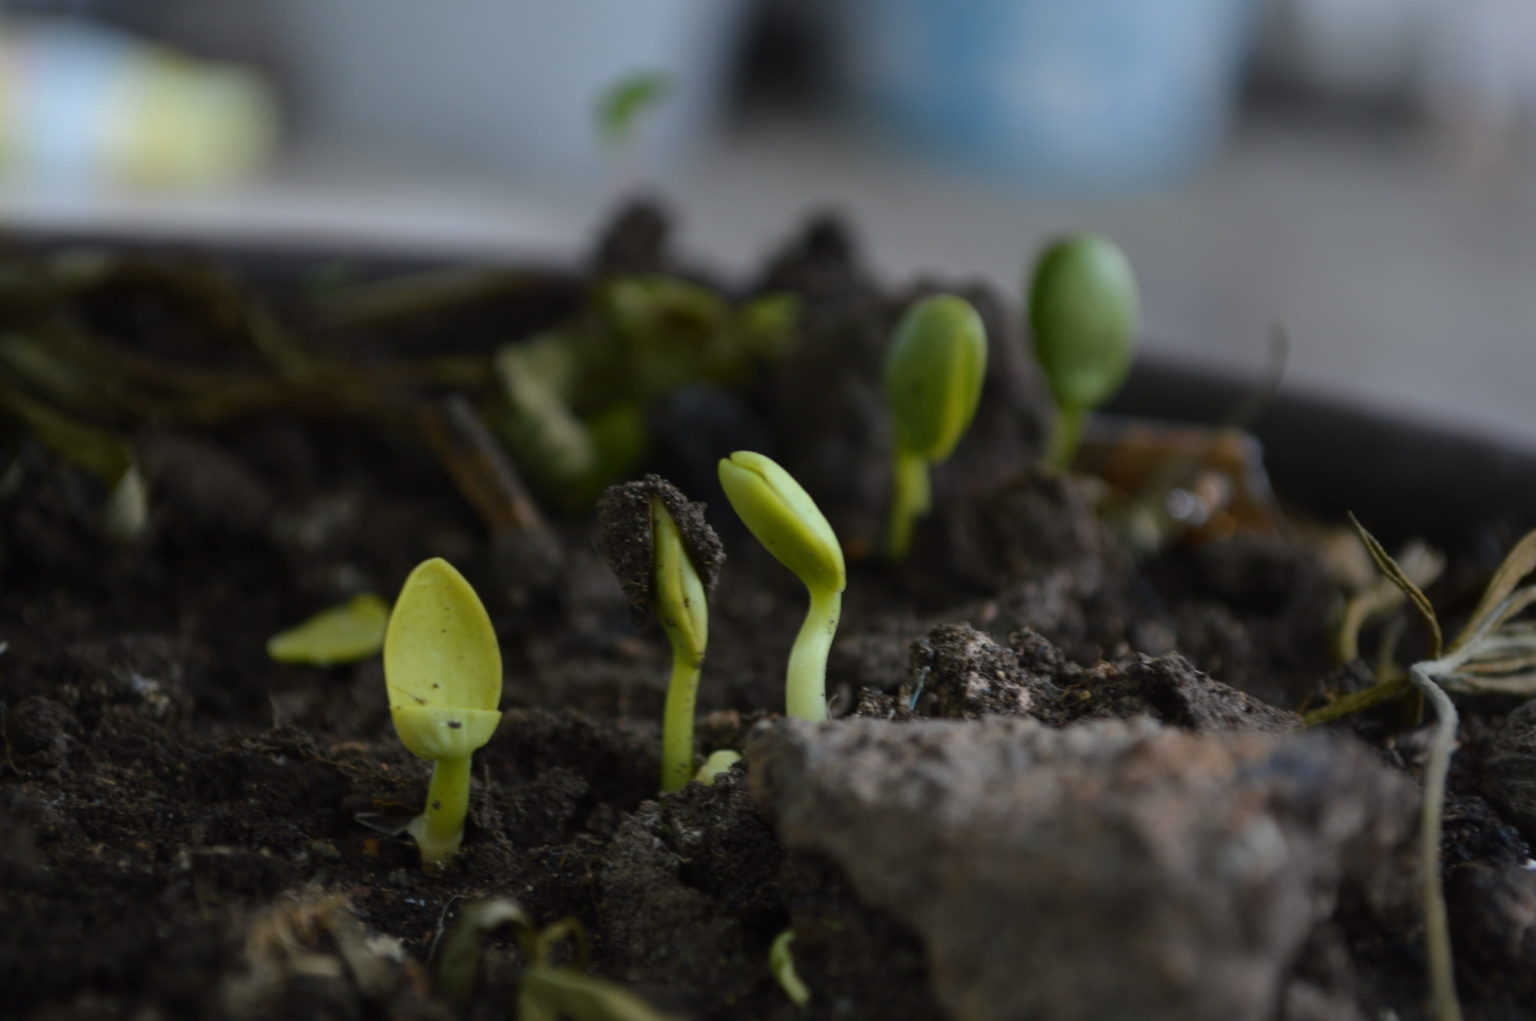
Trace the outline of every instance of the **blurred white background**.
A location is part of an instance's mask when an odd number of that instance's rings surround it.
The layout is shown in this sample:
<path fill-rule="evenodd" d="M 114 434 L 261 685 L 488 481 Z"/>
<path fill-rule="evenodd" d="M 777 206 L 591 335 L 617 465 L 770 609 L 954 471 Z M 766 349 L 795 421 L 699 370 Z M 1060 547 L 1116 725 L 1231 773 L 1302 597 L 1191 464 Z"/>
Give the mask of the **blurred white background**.
<path fill-rule="evenodd" d="M 743 274 L 815 209 L 847 212 L 884 274 L 982 275 L 1013 293 L 1032 251 L 1046 236 L 1078 227 L 1106 232 L 1127 248 L 1142 280 L 1149 347 L 1223 369 L 1259 373 L 1271 324 L 1285 322 L 1294 338 L 1288 383 L 1536 444 L 1536 170 L 1530 136 L 1536 110 L 1536 6 L 1525 0 L 876 0 L 441 0 L 276 0 L 262 5 L 223 0 L 0 0 L 0 228 L 423 251 L 452 256 L 575 259 L 620 198 L 638 188 L 668 196 L 680 217 L 681 243 L 697 258 Z M 671 89 L 622 146 L 601 142 L 592 111 L 605 87 L 626 74 L 665 71 Z"/>

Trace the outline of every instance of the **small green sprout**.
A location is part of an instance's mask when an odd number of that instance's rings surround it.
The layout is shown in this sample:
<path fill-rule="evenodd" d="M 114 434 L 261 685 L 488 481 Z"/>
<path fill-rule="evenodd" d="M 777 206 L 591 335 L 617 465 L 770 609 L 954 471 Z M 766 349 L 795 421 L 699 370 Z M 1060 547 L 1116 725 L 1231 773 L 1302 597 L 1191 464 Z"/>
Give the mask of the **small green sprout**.
<path fill-rule="evenodd" d="M 679 489 L 653 474 L 640 481 L 608 488 L 599 506 L 599 547 L 629 598 L 632 619 L 639 625 L 653 611 L 667 635 L 673 651 L 673 667 L 664 711 L 661 791 L 679 791 L 694 775 L 694 715 L 697 691 L 708 638 L 708 600 L 725 554 L 718 539 L 703 518 L 703 504 L 689 502 Z"/>
<path fill-rule="evenodd" d="M 604 141 L 611 145 L 620 146 L 629 141 L 641 116 L 661 103 L 672 90 L 672 79 L 667 73 L 659 71 L 640 71 L 619 79 L 603 91 L 597 103 L 597 119 L 599 132 Z"/>
<path fill-rule="evenodd" d="M 470 902 L 461 909 L 450 926 L 444 918 L 434 939 L 431 954 L 435 983 L 439 993 L 461 1008 L 471 1002 L 482 960 L 484 937 L 506 926 L 515 926 L 525 940 L 537 939 L 537 929 L 524 908 L 510 898 L 496 897 Z"/>
<path fill-rule="evenodd" d="M 734 765 L 742 759 L 741 753 L 733 750 L 723 749 L 712 752 L 693 778 L 704 785 L 712 785 L 719 776 L 730 771 Z"/>
<path fill-rule="evenodd" d="M 628 991 L 609 982 L 564 967 L 530 966 L 523 974 L 518 1002 L 519 1021 L 553 1021 L 557 1018 L 569 1018 L 573 1021 L 671 1021 L 675 1016 L 658 1012 Z"/>
<path fill-rule="evenodd" d="M 472 902 L 451 925 L 442 924 L 431 952 L 438 991 L 461 1009 L 472 1003 L 486 935 L 509 926 L 516 930 L 526 966 L 521 976 L 516 1016 L 521 1021 L 554 1021 L 557 1017 L 579 1021 L 668 1021 L 672 1016 L 660 1013 L 623 988 L 585 973 L 588 940 L 580 923 L 571 917 L 539 929 L 520 905 L 504 897 Z M 575 943 L 576 967 L 552 963 L 555 945 L 568 939 Z"/>
<path fill-rule="evenodd" d="M 784 991 L 787 997 L 798 1007 L 803 1009 L 810 999 L 810 992 L 796 972 L 790 947 L 795 931 L 791 928 L 783 931 L 776 937 L 771 945 L 768 957 L 769 970 Z"/>
<path fill-rule="evenodd" d="M 134 448 L 125 440 L 113 432 L 80 421 L 11 385 L 0 376 L 0 424 L 8 416 L 13 417 L 45 448 L 99 480 L 105 493 L 99 509 L 99 528 L 111 540 L 124 542 L 138 538 L 148 526 L 149 512 L 145 481 Z"/>
<path fill-rule="evenodd" d="M 787 673 L 787 715 L 815 722 L 828 719 L 825 691 L 826 662 L 840 617 L 842 594 L 847 582 L 843 552 L 828 522 L 802 487 L 779 464 L 756 452 L 739 451 L 719 462 L 719 477 L 730 504 L 759 542 L 807 586 L 810 608 L 791 651 Z"/>
<path fill-rule="evenodd" d="M 270 637 L 266 647 L 269 657 L 280 663 L 326 666 L 355 662 L 377 654 L 383 646 L 389 611 L 388 606 L 377 595 L 367 593 L 356 596 L 344 604 L 324 610 L 297 626 Z"/>
<path fill-rule="evenodd" d="M 419 845 L 424 867 L 441 868 L 460 846 L 468 805 L 471 755 L 491 738 L 500 720 L 499 704 L 502 682 L 501 659 L 496 637 L 485 609 L 469 583 L 448 562 L 436 557 L 420 564 L 406 579 L 387 628 L 384 646 L 384 668 L 392 719 L 401 742 L 415 755 L 435 763 L 424 811 L 406 828 Z"/>
<path fill-rule="evenodd" d="M 1048 463 L 1065 470 L 1076 454 L 1085 415 L 1105 401 L 1121 386 L 1130 368 L 1139 315 L 1138 289 L 1131 265 L 1119 247 L 1104 237 L 1080 233 L 1054 242 L 1043 251 L 1035 266 L 1028 296 L 1028 311 L 1035 352 L 1059 409 L 1049 449 Z"/>
<path fill-rule="evenodd" d="M 895 332 L 884 365 L 884 390 L 893 428 L 893 496 L 886 534 L 886 554 L 892 561 L 904 558 L 909 549 L 915 520 L 930 510 L 929 467 L 947 460 L 972 420 L 977 409 L 987 366 L 987 344 L 984 323 L 968 301 L 955 295 L 939 295 L 920 300 L 907 310 Z"/>

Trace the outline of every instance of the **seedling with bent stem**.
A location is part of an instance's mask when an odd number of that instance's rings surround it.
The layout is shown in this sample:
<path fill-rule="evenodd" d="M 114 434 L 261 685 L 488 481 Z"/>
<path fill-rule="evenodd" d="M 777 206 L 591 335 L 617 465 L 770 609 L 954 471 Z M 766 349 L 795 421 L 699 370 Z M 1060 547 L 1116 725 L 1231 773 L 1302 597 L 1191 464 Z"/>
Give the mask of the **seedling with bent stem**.
<path fill-rule="evenodd" d="M 1139 314 L 1138 288 L 1129 262 L 1115 243 L 1093 234 L 1077 234 L 1048 245 L 1037 261 L 1029 288 L 1028 311 L 1035 352 L 1059 409 L 1046 462 L 1065 470 L 1077 451 L 1085 415 L 1105 401 L 1120 387 L 1129 371 Z"/>
<path fill-rule="evenodd" d="M 811 998 L 810 991 L 799 976 L 795 968 L 790 945 L 794 938 L 794 931 L 791 927 L 780 932 L 771 945 L 768 957 L 768 964 L 770 972 L 794 1005 L 802 1010 Z"/>
<path fill-rule="evenodd" d="M 703 765 L 699 769 L 694 779 L 707 786 L 712 785 L 719 776 L 728 772 L 743 758 L 739 752 L 729 749 L 721 749 L 710 753 Z"/>
<path fill-rule="evenodd" d="M 516 928 L 525 966 L 520 980 L 516 1016 L 519 1021 L 552 1021 L 563 1017 L 578 1021 L 668 1021 L 673 1016 L 659 1013 L 625 989 L 585 973 L 587 957 L 587 936 L 576 918 L 567 918 L 545 927 L 537 928 L 525 910 L 514 901 L 501 897 L 471 903 L 452 926 L 441 928 L 431 953 L 439 992 L 460 1008 L 467 1007 L 472 1000 L 481 963 L 484 936 L 508 925 Z M 575 943 L 575 966 L 557 964 L 553 961 L 555 945 L 569 939 Z"/>
<path fill-rule="evenodd" d="M 890 560 L 901 560 L 908 552 L 915 520 L 929 511 L 931 502 L 929 467 L 947 460 L 974 417 L 986 372 L 987 342 L 982 319 L 965 299 L 952 295 L 939 295 L 920 300 L 909 308 L 894 333 L 884 366 L 884 389 L 893 429 L 893 495 L 886 535 L 886 554 Z"/>
<path fill-rule="evenodd" d="M 1307 724 L 1325 722 L 1410 691 L 1418 691 L 1435 711 L 1436 725 L 1425 768 L 1420 837 L 1421 878 L 1431 992 L 1438 1021 L 1459 1021 L 1461 1014 L 1456 993 L 1453 958 L 1441 880 L 1440 857 L 1442 813 L 1449 767 L 1460 719 L 1449 693 L 1496 693 L 1536 696 L 1536 622 L 1514 620 L 1536 602 L 1536 584 L 1521 585 L 1536 569 L 1536 530 L 1526 535 L 1515 545 L 1493 576 L 1466 626 L 1447 646 L 1436 613 L 1425 594 L 1367 530 L 1351 517 L 1364 545 L 1378 568 L 1398 587 L 1423 620 L 1430 640 L 1430 658 L 1411 665 L 1405 676 L 1391 678 L 1307 715 Z"/>
<path fill-rule="evenodd" d="M 438 870 L 459 850 L 468 806 L 471 755 L 491 738 L 500 720 L 501 660 L 494 630 L 484 607 L 468 582 L 446 561 L 436 557 L 420 564 L 407 578 L 391 615 L 384 643 L 384 669 L 393 723 L 402 742 L 414 754 L 435 764 L 424 811 L 406 829 L 416 839 L 424 867 Z"/>
<path fill-rule="evenodd" d="M 719 462 L 719 479 L 734 510 L 761 544 L 806 585 L 810 607 L 791 651 L 786 680 L 786 713 L 792 717 L 817 722 L 828 719 L 825 690 L 826 662 L 841 614 L 842 593 L 847 584 L 843 551 L 828 522 L 799 483 L 778 464 L 760 453 L 739 451 Z"/>
<path fill-rule="evenodd" d="M 694 776 L 694 715 L 697 691 L 708 638 L 708 599 L 724 557 L 720 542 L 704 520 L 702 504 L 689 502 L 676 487 L 654 474 L 640 481 L 608 488 L 599 506 L 600 547 L 630 601 L 631 615 L 638 625 L 652 611 L 670 640 L 674 662 L 664 712 L 661 789 L 664 793 L 679 790 Z"/>

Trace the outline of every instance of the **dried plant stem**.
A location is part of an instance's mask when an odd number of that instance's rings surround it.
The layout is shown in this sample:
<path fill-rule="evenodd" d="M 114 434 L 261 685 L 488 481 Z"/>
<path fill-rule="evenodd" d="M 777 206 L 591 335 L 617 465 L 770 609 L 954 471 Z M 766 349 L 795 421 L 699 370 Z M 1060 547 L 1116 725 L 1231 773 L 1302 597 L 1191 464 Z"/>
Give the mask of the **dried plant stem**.
<path fill-rule="evenodd" d="M 1421 879 L 1425 913 L 1426 939 L 1431 992 L 1437 1021 L 1461 1021 L 1462 1016 L 1456 994 L 1454 968 L 1441 878 L 1440 857 L 1443 806 L 1449 765 L 1459 725 L 1458 713 L 1451 699 L 1430 674 L 1443 663 L 1432 661 L 1415 664 L 1409 671 L 1410 680 L 1432 705 L 1436 714 L 1436 727 L 1425 768 L 1420 836 Z"/>
<path fill-rule="evenodd" d="M 1306 726 L 1316 726 L 1364 710 L 1389 699 L 1405 693 L 1411 689 L 1410 681 L 1401 676 L 1380 682 L 1360 691 L 1345 695 L 1326 705 L 1305 713 L 1303 719 Z"/>
<path fill-rule="evenodd" d="M 1057 416 L 1049 438 L 1049 447 L 1046 460 L 1048 464 L 1063 471 L 1070 468 L 1078 449 L 1086 416 L 1085 408 L 1062 405 L 1058 409 Z"/>

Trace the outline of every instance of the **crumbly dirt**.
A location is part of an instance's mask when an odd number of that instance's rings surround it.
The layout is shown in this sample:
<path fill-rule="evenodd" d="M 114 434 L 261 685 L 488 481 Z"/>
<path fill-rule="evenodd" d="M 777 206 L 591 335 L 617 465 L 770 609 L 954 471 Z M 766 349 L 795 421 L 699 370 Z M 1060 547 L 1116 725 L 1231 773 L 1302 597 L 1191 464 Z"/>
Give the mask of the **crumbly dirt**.
<path fill-rule="evenodd" d="M 1428 1018 L 1411 830 L 1425 735 L 1398 705 L 1376 710 L 1325 740 L 1298 733 L 1305 704 L 1362 683 L 1331 660 L 1330 619 L 1341 598 L 1317 546 L 1291 531 L 1194 537 L 1137 557 L 1099 514 L 1101 486 L 1034 468 L 1049 412 L 1008 302 L 981 285 L 922 281 L 893 292 L 876 287 L 842 226 L 822 219 L 773 261 L 754 288 L 793 289 L 804 301 L 798 348 L 741 390 L 688 391 L 648 409 L 655 444 L 648 465 L 703 503 L 727 553 L 710 606 L 710 646 L 699 697 L 698 752 L 747 748 L 748 760 L 715 783 L 658 796 L 660 719 L 671 652 L 655 624 L 633 625 L 624 592 L 595 550 L 594 520 L 548 517 L 540 530 L 488 529 L 407 413 L 363 420 L 343 407 L 253 408 L 229 422 L 147 424 L 133 434 L 151 498 L 147 531 L 125 546 L 100 534 L 100 485 L 4 424 L 0 454 L 0 1015 L 9 1018 L 503 1018 L 512 1014 L 525 959 L 514 932 L 491 933 L 469 1002 L 454 1005 L 433 977 L 433 940 L 470 900 L 510 897 L 542 926 L 573 918 L 586 939 L 590 970 L 680 1018 L 886 1018 L 1095 1017 L 1085 1004 L 1112 1004 L 1119 1017 Z M 475 759 L 471 815 L 461 854 L 440 875 L 423 873 L 412 841 L 359 824 L 358 814 L 402 820 L 419 810 L 429 770 L 393 737 L 379 658 L 327 669 L 274 664 L 263 652 L 270 635 L 364 590 L 391 597 L 414 564 L 431 555 L 451 559 L 485 599 L 503 647 L 502 727 Z M 1469 1019 L 1527 1017 L 1536 967 L 1532 711 L 1507 701 L 1468 705 L 1447 807 L 1444 870 L 1463 1003 Z M 947 286 L 973 299 L 988 324 L 991 366 L 975 427 L 934 478 L 935 503 L 905 564 L 876 559 L 889 478 L 878 364 L 890 328 L 909 299 Z M 786 653 L 807 607 L 804 589 L 735 522 L 713 481 L 716 458 L 748 445 L 779 459 L 816 499 L 846 545 L 850 581 L 827 680 L 835 718 L 820 731 L 779 723 Z M 314 311 L 311 277 L 256 267 L 209 272 L 237 294 L 255 286 L 284 326 L 351 357 L 478 356 L 576 315 L 588 291 L 579 277 L 508 271 L 435 306 L 337 324 Z M 79 296 L 72 314 L 134 349 L 215 371 L 249 368 L 238 310 L 217 316 L 152 257 Z M 593 273 L 692 272 L 670 260 L 664 216 L 632 210 L 599 246 Z M 786 927 L 810 1003 L 796 1009 L 767 969 L 768 948 Z M 402 401 L 437 401 L 450 386 L 434 383 Z"/>

